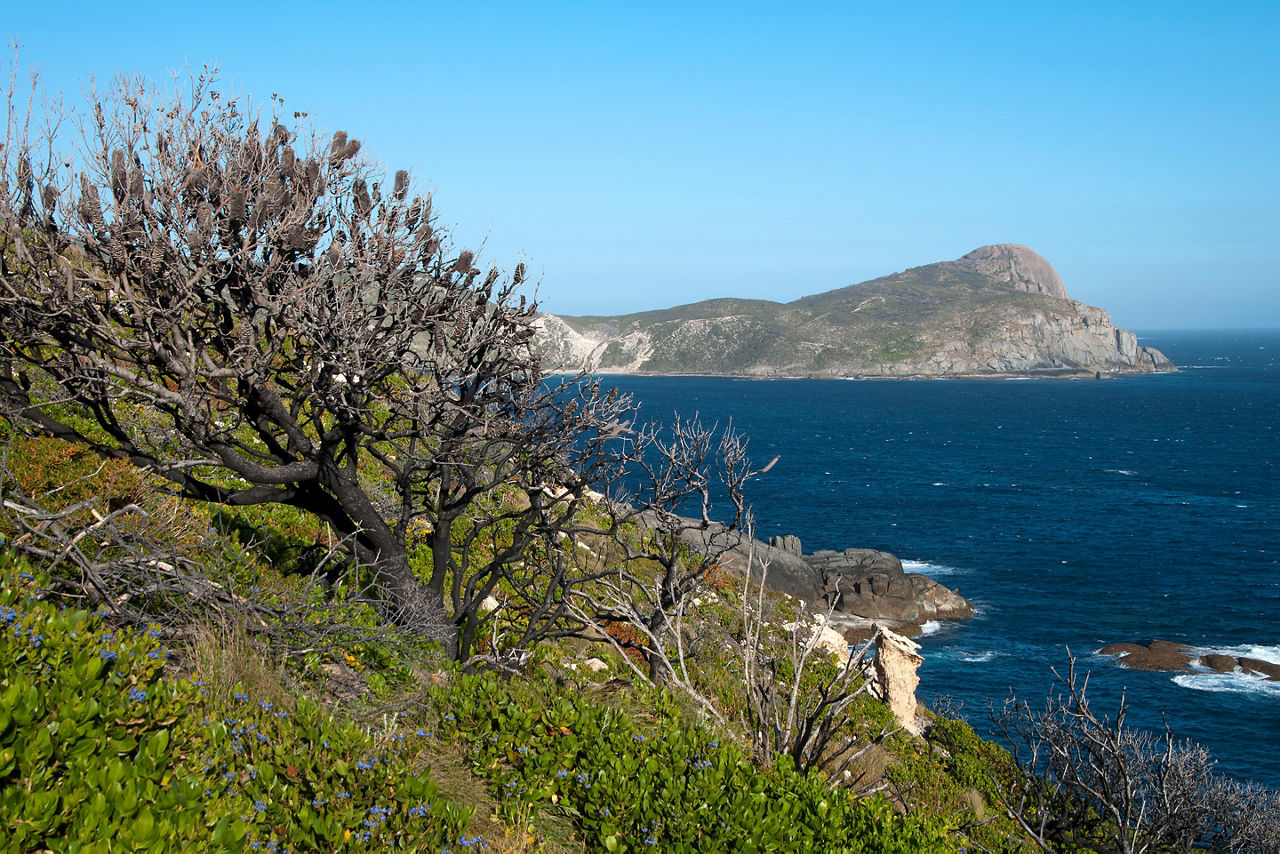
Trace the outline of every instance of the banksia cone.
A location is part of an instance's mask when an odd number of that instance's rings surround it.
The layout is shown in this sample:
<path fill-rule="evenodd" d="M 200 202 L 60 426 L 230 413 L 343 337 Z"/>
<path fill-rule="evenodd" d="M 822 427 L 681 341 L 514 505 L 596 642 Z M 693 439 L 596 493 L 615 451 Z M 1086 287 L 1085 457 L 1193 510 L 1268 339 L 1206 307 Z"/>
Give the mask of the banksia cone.
<path fill-rule="evenodd" d="M 406 197 L 409 184 L 409 175 L 407 171 L 402 169 L 395 172 L 393 195 L 395 201 L 402 202 Z"/>
<path fill-rule="evenodd" d="M 227 216 L 230 221 L 237 222 L 243 222 L 246 217 L 246 203 L 245 194 L 242 189 L 236 188 L 229 193 L 227 205 Z"/>
<path fill-rule="evenodd" d="M 474 257 L 472 252 L 465 250 L 459 254 L 459 255 L 453 266 L 453 271 L 461 273 L 468 273 L 472 268 Z"/>
<path fill-rule="evenodd" d="M 54 212 L 56 207 L 58 195 L 58 190 L 51 184 L 46 184 L 42 190 L 42 203 L 44 212 L 47 216 L 51 216 Z"/>
<path fill-rule="evenodd" d="M 292 148 L 286 145 L 281 155 L 281 166 L 283 174 L 287 177 L 293 180 L 297 180 L 298 174 L 296 168 L 296 156 Z"/>
<path fill-rule="evenodd" d="M 526 274 L 526 264 L 522 261 L 517 264 L 513 273 L 513 283 L 518 286 L 524 281 Z"/>
<path fill-rule="evenodd" d="M 120 149 L 114 149 L 111 154 L 110 175 L 113 194 L 117 202 L 121 201 L 125 198 L 128 187 L 128 179 L 125 155 L 124 151 Z"/>
<path fill-rule="evenodd" d="M 33 192 L 34 183 L 33 180 L 33 173 L 30 161 L 25 153 L 20 156 L 18 163 L 18 189 L 29 207 Z"/>
<path fill-rule="evenodd" d="M 97 232 L 101 232 L 105 230 L 98 189 L 86 176 L 81 174 L 81 195 L 78 208 L 82 221 Z"/>
<path fill-rule="evenodd" d="M 200 201 L 196 218 L 197 239 L 201 245 L 207 244 L 211 237 L 213 232 L 213 210 L 211 205 L 205 201 Z"/>
<path fill-rule="evenodd" d="M 344 131 L 339 131 L 334 134 L 331 144 L 330 153 L 330 164 L 336 166 L 353 157 L 358 153 L 360 146 L 359 140 L 349 139 Z"/>
<path fill-rule="evenodd" d="M 129 191 L 131 195 L 140 200 L 145 196 L 145 189 L 143 175 L 141 169 L 136 167 L 130 170 L 129 179 Z"/>
<path fill-rule="evenodd" d="M 353 189 L 353 200 L 354 210 L 358 218 L 365 218 L 370 212 L 372 205 L 370 198 L 368 189 L 363 179 L 358 179 L 354 182 Z"/>
<path fill-rule="evenodd" d="M 318 162 L 313 159 L 307 159 L 305 166 L 305 172 L 307 185 L 310 190 L 318 194 L 323 193 L 324 189 L 321 182 L 320 167 Z"/>

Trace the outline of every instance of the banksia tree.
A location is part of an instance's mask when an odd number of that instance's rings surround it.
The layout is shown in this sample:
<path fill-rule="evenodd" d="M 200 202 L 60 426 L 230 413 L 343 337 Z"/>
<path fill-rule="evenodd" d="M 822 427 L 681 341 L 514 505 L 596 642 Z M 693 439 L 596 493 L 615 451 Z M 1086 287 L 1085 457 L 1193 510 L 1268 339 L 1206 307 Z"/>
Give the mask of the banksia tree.
<path fill-rule="evenodd" d="M 397 172 L 386 196 L 357 142 L 340 131 L 325 145 L 278 114 L 264 121 L 252 105 L 220 94 L 206 72 L 165 93 L 144 82 L 121 80 L 105 95 L 91 94 L 78 139 L 68 141 L 60 123 L 40 133 L 11 86 L 0 167 L 0 401 L 11 420 L 158 472 L 184 497 L 232 505 L 280 503 L 303 509 L 331 526 L 370 570 L 390 615 L 406 627 L 456 637 L 483 617 L 475 605 L 565 513 L 539 497 L 520 504 L 515 541 L 478 570 L 448 550 L 448 528 L 459 508 L 501 488 L 537 494 L 552 476 L 572 488 L 571 505 L 606 457 L 599 425 L 626 419 L 627 401 L 605 398 L 590 384 L 546 384 L 530 345 L 535 307 L 517 296 L 517 277 L 482 270 L 471 251 L 454 251 L 433 218 L 429 197 L 413 194 L 408 172 Z M 404 538 L 415 518 L 437 530 L 431 574 L 420 580 L 410 566 Z"/>

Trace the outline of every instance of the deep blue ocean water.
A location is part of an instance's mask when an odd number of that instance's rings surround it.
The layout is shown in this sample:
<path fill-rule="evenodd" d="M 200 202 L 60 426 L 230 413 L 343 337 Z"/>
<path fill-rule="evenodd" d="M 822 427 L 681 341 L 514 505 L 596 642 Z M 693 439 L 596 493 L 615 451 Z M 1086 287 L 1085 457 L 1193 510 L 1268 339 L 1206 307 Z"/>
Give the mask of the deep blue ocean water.
<path fill-rule="evenodd" d="M 1159 729 L 1162 712 L 1176 735 L 1200 741 L 1219 758 L 1219 770 L 1280 789 L 1280 684 L 1241 675 L 1148 673 L 1123 669 L 1094 652 L 1108 642 L 1160 639 L 1280 661 L 1280 331 L 1154 332 L 1141 336 L 1180 366 L 1180 373 L 1109 380 L 875 381 L 612 377 L 609 381 L 637 395 L 645 417 L 669 422 L 674 412 L 733 425 L 750 437 L 753 460 L 781 459 L 750 491 L 761 537 L 796 533 L 806 550 L 872 547 L 896 553 L 912 570 L 929 573 L 975 602 L 979 614 L 965 623 L 930 625 L 923 643 L 920 697 L 953 696 L 977 728 L 987 728 L 987 706 L 1015 693 L 1038 703 L 1053 687 L 1052 667 L 1064 668 L 1068 647 L 1092 673 L 1090 691 L 1096 710 L 1112 712 L 1125 690 L 1132 724 Z"/>

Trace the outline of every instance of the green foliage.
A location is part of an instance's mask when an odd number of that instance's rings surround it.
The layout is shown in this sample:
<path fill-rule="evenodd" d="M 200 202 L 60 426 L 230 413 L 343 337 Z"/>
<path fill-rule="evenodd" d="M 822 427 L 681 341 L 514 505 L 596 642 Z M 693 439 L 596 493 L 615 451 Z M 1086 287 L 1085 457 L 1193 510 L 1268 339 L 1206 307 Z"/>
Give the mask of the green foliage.
<path fill-rule="evenodd" d="M 441 799 L 421 757 L 426 736 L 395 735 L 381 745 L 352 723 L 336 721 L 306 699 L 287 710 L 237 691 L 230 704 L 220 709 L 207 697 L 201 682 L 162 679 L 168 652 L 155 632 L 133 632 L 107 626 L 99 615 L 39 600 L 43 580 L 7 554 L 0 556 L 0 835 L 6 850 L 75 850 L 170 851 L 189 846 L 234 851 L 256 845 L 303 850 L 339 850 L 373 843 L 380 849 L 435 850 L 462 840 L 471 813 Z"/>
<path fill-rule="evenodd" d="M 913 808 L 945 819 L 984 851 L 1022 850 L 1025 837 L 1020 828 L 1001 807 L 1000 786 L 1007 788 L 1011 777 L 1019 773 L 1008 752 L 998 745 L 984 740 L 964 721 L 938 717 L 924 739 L 904 736 L 893 739 L 891 745 L 895 760 L 888 769 L 887 775 L 898 795 Z"/>
<path fill-rule="evenodd" d="M 442 732 L 465 741 L 474 770 L 488 780 L 506 815 L 515 819 L 548 809 L 570 816 L 592 850 L 623 851 L 951 851 L 947 824 L 928 817 L 899 815 L 881 799 L 857 800 L 844 791 L 831 791 L 817 775 L 798 775 L 787 761 L 760 770 L 735 744 L 718 742 L 714 735 L 676 714 L 670 701 L 657 701 L 658 719 L 650 728 L 606 705 L 551 689 L 502 684 L 483 676 L 462 676 L 433 694 Z"/>

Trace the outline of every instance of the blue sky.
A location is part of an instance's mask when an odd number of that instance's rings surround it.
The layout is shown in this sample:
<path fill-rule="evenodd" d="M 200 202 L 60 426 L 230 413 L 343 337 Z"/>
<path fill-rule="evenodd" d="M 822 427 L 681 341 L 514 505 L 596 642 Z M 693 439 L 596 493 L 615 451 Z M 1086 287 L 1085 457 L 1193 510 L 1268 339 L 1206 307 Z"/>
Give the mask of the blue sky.
<path fill-rule="evenodd" d="M 389 169 L 406 167 L 435 195 L 437 211 L 462 245 L 485 243 L 484 258 L 507 268 L 522 258 L 541 276 L 539 294 L 547 310 L 566 314 L 625 313 L 725 295 L 787 300 L 962 254 L 984 243 L 1023 242 L 1053 262 L 1073 297 L 1110 309 L 1117 324 L 1136 329 L 1280 325 L 1280 3 L 725 3 L 275 3 L 7 3 L 2 28 L 21 45 L 20 62 L 41 68 L 46 86 L 76 101 L 91 75 L 104 82 L 121 70 L 159 79 L 190 65 L 217 64 L 228 86 L 264 101 L 276 92 L 323 128 L 348 130 Z"/>

